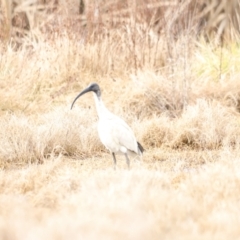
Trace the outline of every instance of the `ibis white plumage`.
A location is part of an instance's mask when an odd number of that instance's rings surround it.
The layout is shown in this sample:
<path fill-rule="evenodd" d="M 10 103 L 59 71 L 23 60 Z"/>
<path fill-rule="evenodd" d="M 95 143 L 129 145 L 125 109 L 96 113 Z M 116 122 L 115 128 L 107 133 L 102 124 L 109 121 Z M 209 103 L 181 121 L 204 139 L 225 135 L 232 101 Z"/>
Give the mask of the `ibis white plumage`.
<path fill-rule="evenodd" d="M 88 87 L 79 93 L 74 100 L 71 106 L 71 110 L 74 104 L 78 98 L 88 92 L 93 92 L 97 111 L 99 119 L 98 126 L 98 132 L 100 139 L 103 144 L 112 154 L 114 165 L 114 169 L 116 169 L 116 158 L 115 154 L 123 154 L 125 155 L 128 168 L 130 168 L 130 164 L 129 155 L 136 154 L 141 156 L 144 150 L 140 143 L 138 143 L 133 132 L 126 122 L 120 118 L 109 111 L 105 106 L 102 101 L 101 96 L 101 91 L 99 85 L 96 83 L 91 83 Z"/>

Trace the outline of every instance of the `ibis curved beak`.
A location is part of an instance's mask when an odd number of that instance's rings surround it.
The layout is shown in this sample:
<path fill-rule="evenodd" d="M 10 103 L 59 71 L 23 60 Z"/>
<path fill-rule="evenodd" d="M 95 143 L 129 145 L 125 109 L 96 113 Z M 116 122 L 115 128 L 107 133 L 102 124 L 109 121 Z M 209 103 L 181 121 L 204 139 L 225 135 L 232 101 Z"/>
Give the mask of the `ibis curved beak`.
<path fill-rule="evenodd" d="M 77 100 L 77 99 L 86 93 L 93 90 L 90 89 L 90 87 L 87 87 L 87 88 L 80 92 L 74 100 L 71 106 L 71 110 L 72 109 L 74 104 Z"/>

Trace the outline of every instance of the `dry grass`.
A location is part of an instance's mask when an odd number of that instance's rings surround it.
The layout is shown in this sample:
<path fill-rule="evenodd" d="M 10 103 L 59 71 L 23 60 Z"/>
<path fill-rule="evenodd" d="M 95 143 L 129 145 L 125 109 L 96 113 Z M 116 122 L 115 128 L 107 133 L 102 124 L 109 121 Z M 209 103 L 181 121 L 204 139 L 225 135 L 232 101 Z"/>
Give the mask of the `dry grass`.
<path fill-rule="evenodd" d="M 199 169 L 182 169 L 180 165 L 182 160 L 177 158 L 179 164 L 172 169 L 164 170 L 160 168 L 156 170 L 144 168 L 129 171 L 121 170 L 115 172 L 111 169 L 101 168 L 107 160 L 103 158 L 87 162 L 71 161 L 67 159 L 57 159 L 49 161 L 42 165 L 28 167 L 24 169 L 9 171 L 2 171 L 0 175 L 1 191 L 0 223 L 1 237 L 11 239 L 77 239 L 81 238 L 88 239 L 137 239 L 180 239 L 203 239 L 211 239 L 215 237 L 219 239 L 225 239 L 229 237 L 237 238 L 240 234 L 238 226 L 239 222 L 238 194 L 240 176 L 238 155 L 223 150 L 217 162 L 207 164 Z"/>
<path fill-rule="evenodd" d="M 25 239 L 154 239 L 238 239 L 240 234 L 239 194 L 240 174 L 240 126 L 239 45 L 231 42 L 222 46 L 197 38 L 191 25 L 187 30 L 188 35 L 179 34 L 177 40 L 167 34 L 158 35 L 154 29 L 142 24 L 140 19 L 135 26 L 130 15 L 131 11 L 123 12 L 122 6 L 119 6 L 121 16 L 128 20 L 119 25 L 100 30 L 84 15 L 87 24 L 95 30 L 94 34 L 85 35 L 80 31 L 76 31 L 79 25 L 74 25 L 79 19 L 75 16 L 68 17 L 69 12 L 59 11 L 55 24 L 50 13 L 45 28 L 37 26 L 28 34 L 21 38 L 21 45 L 16 46 L 14 41 L 6 42 L 0 45 L 0 231 L 0 239 L 20 240 Z M 138 139 L 146 149 L 142 163 L 131 161 L 131 170 L 127 172 L 124 158 L 119 155 L 117 172 L 113 170 L 111 156 L 100 143 L 96 132 L 97 116 L 91 94 L 83 96 L 70 111 L 70 106 L 76 94 L 91 82 L 98 82 L 102 88 L 103 100 L 109 109 L 126 120 L 131 125 Z M 64 23 L 59 33 L 59 23 Z"/>

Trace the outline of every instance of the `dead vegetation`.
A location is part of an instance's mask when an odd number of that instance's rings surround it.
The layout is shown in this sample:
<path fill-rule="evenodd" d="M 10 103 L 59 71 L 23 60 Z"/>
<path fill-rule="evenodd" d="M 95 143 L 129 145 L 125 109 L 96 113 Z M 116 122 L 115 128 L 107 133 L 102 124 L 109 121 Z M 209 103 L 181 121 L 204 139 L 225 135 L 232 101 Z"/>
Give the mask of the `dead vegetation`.
<path fill-rule="evenodd" d="M 16 5 L 9 5 L 10 1 L 1 0 L 1 6 L 0 61 L 0 238 L 13 240 L 24 239 L 159 239 L 236 239 L 239 235 L 239 206 L 238 201 L 240 132 L 239 47 L 236 41 L 239 32 L 237 11 L 240 1 L 221 1 L 221 5 L 214 1 L 100 1 L 67 1 L 13 1 Z M 125 170 L 125 162 L 119 158 L 117 171 L 113 171 L 111 157 L 99 140 L 96 129 L 97 117 L 92 95 L 86 95 L 70 110 L 71 103 L 78 92 L 91 82 L 98 82 L 102 89 L 103 100 L 109 109 L 127 121 L 146 150 L 142 163 L 132 160 L 132 168 L 129 172 Z"/>

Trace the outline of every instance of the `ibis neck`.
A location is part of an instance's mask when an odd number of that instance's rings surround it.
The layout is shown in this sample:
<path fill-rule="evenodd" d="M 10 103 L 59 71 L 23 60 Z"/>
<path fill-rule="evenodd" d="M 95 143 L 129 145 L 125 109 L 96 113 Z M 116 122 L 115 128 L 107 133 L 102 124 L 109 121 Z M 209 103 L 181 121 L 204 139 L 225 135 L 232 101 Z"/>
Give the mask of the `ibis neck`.
<path fill-rule="evenodd" d="M 108 115 L 110 113 L 102 101 L 101 97 L 99 96 L 97 96 L 94 92 L 94 98 L 96 106 L 97 111 L 99 118 L 101 118 Z"/>

